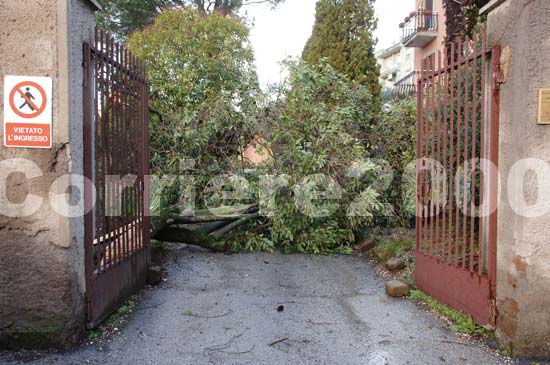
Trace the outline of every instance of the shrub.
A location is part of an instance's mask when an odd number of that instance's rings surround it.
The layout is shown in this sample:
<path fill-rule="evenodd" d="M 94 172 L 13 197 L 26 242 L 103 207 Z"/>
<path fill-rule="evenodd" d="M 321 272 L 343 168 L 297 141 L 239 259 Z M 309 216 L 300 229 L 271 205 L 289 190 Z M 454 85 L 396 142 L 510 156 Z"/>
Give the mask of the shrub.
<path fill-rule="evenodd" d="M 152 186 L 157 192 L 154 199 L 155 207 L 173 204 L 181 196 L 186 185 L 195 187 L 197 193 L 201 192 L 213 176 L 234 170 L 239 163 L 238 157 L 241 148 L 250 138 L 255 121 L 248 117 L 255 113 L 257 95 L 259 91 L 256 72 L 253 63 L 253 52 L 248 40 L 248 30 L 240 20 L 215 14 L 209 15 L 187 8 L 163 11 L 155 20 L 154 24 L 131 36 L 128 45 L 130 50 L 147 64 L 150 84 L 150 104 L 152 108 L 150 128 L 151 172 L 159 176 L 168 175 L 192 174 L 194 179 L 178 186 L 177 181 L 172 187 L 172 191 L 162 193 L 157 185 Z M 186 201 L 182 208 L 199 203 L 203 199 L 198 193 L 195 201 Z"/>
<path fill-rule="evenodd" d="M 416 156 L 416 123 L 417 119 L 416 100 L 412 98 L 392 102 L 388 111 L 384 112 L 379 123 L 373 127 L 371 137 L 374 148 L 373 155 L 379 159 L 387 162 L 389 168 L 393 174 L 393 179 L 384 192 L 383 201 L 392 205 L 394 216 L 378 218 L 377 223 L 393 226 L 410 227 L 414 225 L 415 203 L 415 176 L 414 163 Z"/>
<path fill-rule="evenodd" d="M 311 67 L 302 62 L 288 61 L 289 74 L 288 82 L 283 87 L 283 113 L 273 113 L 279 116 L 269 122 L 270 142 L 275 157 L 262 167 L 266 173 L 285 177 L 287 184 L 278 190 L 274 200 L 275 204 L 269 219 L 271 240 L 288 252 L 327 253 L 336 250 L 346 253 L 345 247 L 354 241 L 354 232 L 368 225 L 376 212 L 382 211 L 384 207 L 379 198 L 379 194 L 372 185 L 381 168 L 365 158 L 369 155 L 367 141 L 363 139 L 364 131 L 369 129 L 372 116 L 373 100 L 367 88 L 337 72 L 325 61 L 320 65 Z"/>

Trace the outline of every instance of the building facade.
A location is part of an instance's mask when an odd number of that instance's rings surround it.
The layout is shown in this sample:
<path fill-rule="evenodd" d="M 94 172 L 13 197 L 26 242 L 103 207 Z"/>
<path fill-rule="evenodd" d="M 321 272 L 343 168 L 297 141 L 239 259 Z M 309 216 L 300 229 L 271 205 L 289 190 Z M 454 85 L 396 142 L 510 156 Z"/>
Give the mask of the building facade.
<path fill-rule="evenodd" d="M 401 41 L 404 47 L 409 48 L 414 48 L 414 70 L 421 70 L 422 60 L 444 49 L 444 45 L 446 32 L 445 19 L 445 10 L 443 0 L 416 0 L 416 7 L 404 21 L 400 24 L 401 32 Z"/>
<path fill-rule="evenodd" d="M 399 42 L 388 48 L 380 50 L 376 54 L 377 61 L 380 66 L 380 83 L 383 89 L 388 89 L 400 84 L 402 84 L 414 74 L 414 51 L 410 48 L 406 48 Z"/>

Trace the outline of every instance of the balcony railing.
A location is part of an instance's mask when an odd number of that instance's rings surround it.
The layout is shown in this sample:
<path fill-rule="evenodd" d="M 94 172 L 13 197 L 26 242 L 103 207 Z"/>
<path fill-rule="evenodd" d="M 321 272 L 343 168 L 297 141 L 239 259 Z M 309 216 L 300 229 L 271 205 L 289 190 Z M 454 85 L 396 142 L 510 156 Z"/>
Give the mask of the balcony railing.
<path fill-rule="evenodd" d="M 389 75 L 398 72 L 400 69 L 400 67 L 396 66 L 391 66 L 393 67 L 388 67 L 381 69 L 380 73 L 380 77 L 383 79 L 387 78 L 388 76 Z"/>
<path fill-rule="evenodd" d="M 437 36 L 438 24 L 438 14 L 429 10 L 420 9 L 411 13 L 400 26 L 402 33 L 401 42 L 407 47 L 423 47 Z M 414 42 L 417 37 L 418 41 Z"/>

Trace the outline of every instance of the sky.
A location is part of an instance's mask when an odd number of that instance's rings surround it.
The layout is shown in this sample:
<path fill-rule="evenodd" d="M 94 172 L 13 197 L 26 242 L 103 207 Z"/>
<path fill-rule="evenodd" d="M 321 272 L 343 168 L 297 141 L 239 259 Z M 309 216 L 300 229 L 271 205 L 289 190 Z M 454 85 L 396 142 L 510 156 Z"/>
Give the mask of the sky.
<path fill-rule="evenodd" d="M 286 74 L 282 72 L 279 62 L 288 57 L 299 57 L 311 33 L 315 17 L 315 6 L 316 0 L 287 0 L 274 10 L 265 5 L 250 5 L 244 8 L 243 12 L 252 22 L 252 27 L 250 33 L 250 40 L 255 53 L 256 65 L 262 87 L 270 83 L 277 83 L 283 80 Z M 379 21 L 375 35 L 379 40 L 377 49 L 386 48 L 399 40 L 400 33 L 398 26 L 414 8 L 414 0 L 377 0 L 375 4 L 375 11 Z"/>

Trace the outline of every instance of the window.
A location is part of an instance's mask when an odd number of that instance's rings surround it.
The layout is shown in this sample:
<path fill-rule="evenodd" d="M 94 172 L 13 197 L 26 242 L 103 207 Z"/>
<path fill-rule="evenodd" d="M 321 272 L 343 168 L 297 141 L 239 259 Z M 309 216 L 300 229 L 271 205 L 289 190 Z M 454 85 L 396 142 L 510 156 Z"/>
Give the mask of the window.
<path fill-rule="evenodd" d="M 424 5 L 425 3 L 425 7 L 423 7 L 427 10 L 433 11 L 433 0 L 425 0 Z"/>

